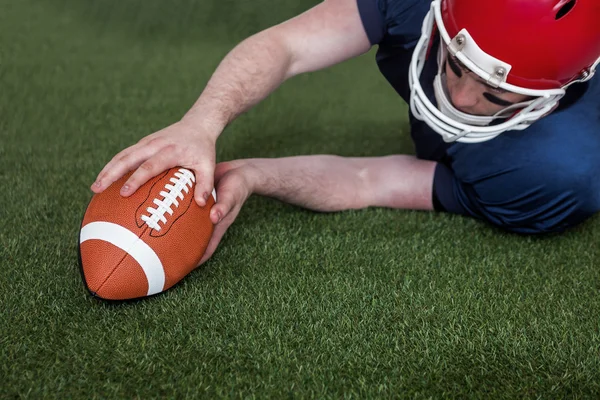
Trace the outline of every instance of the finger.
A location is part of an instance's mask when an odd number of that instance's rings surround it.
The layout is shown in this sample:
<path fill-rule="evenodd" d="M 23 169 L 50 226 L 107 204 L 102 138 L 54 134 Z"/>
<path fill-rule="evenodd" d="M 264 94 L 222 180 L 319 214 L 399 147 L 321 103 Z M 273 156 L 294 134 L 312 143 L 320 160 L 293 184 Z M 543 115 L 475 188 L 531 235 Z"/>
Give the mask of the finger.
<path fill-rule="evenodd" d="M 115 155 L 103 168 L 97 176 L 94 182 L 91 187 L 94 192 L 98 193 L 102 191 L 120 177 L 114 178 L 114 176 L 109 177 L 108 175 L 110 171 L 112 171 L 114 167 L 119 161 L 128 156 L 134 151 L 136 146 L 131 146 Z M 115 180 L 110 181 L 110 179 L 114 179 Z"/>
<path fill-rule="evenodd" d="M 214 188 L 214 162 L 210 159 L 204 159 L 196 164 L 192 169 L 194 172 L 196 180 L 195 186 L 194 197 L 197 203 L 200 207 L 204 207 L 209 197 L 212 193 Z"/>
<path fill-rule="evenodd" d="M 156 153 L 157 149 L 150 146 L 143 146 L 135 145 L 123 151 L 113 158 L 105 167 L 100 174 L 93 186 L 95 188 L 99 191 L 103 190 L 132 170 L 139 168 L 142 163 L 151 157 Z"/>
<path fill-rule="evenodd" d="M 207 261 L 214 253 L 219 244 L 224 232 L 222 233 L 219 231 L 215 229 L 213 235 L 210 240 L 206 250 L 199 264 L 200 265 Z"/>
<path fill-rule="evenodd" d="M 236 204 L 240 204 L 245 200 L 243 196 L 246 196 L 246 187 L 244 181 L 239 175 L 234 174 L 230 174 L 225 176 L 219 181 L 217 189 L 218 194 L 217 203 L 211 208 L 210 217 L 211 221 L 216 224 L 218 223 L 227 217 Z"/>
<path fill-rule="evenodd" d="M 172 151 L 172 146 L 168 146 L 159 153 L 141 163 L 134 173 L 126 181 L 120 191 L 121 195 L 126 197 L 134 193 L 141 186 L 146 183 L 150 179 L 171 168 L 177 166 L 177 157 L 176 153 Z"/>
<path fill-rule="evenodd" d="M 213 233 L 206 250 L 199 264 L 200 265 L 207 261 L 213 255 L 217 248 L 222 238 L 233 221 L 234 219 L 233 217 L 232 219 L 224 221 L 215 226 Z"/>

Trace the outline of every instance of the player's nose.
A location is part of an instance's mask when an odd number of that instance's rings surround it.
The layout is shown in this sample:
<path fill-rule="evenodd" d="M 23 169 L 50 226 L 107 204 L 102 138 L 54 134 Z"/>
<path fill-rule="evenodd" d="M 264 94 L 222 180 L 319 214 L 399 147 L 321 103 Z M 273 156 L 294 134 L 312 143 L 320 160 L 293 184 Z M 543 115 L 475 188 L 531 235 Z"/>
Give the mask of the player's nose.
<path fill-rule="evenodd" d="M 462 77 L 461 79 L 457 79 L 454 85 L 448 88 L 450 99 L 454 107 L 463 112 L 468 113 L 477 103 L 477 98 L 478 94 L 477 89 L 477 85 L 474 85 L 468 77 Z"/>

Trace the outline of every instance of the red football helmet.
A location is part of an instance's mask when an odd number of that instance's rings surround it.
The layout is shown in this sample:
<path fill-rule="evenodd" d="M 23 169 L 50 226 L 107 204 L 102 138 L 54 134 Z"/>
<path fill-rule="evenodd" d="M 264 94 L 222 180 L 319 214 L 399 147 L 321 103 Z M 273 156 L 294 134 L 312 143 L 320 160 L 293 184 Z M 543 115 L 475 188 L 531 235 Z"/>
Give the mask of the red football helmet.
<path fill-rule="evenodd" d="M 507 130 L 514 129 L 523 129 L 550 112 L 564 95 L 567 85 L 591 79 L 600 60 L 600 0 L 434 0 L 423 24 L 421 37 L 414 52 L 410 67 L 409 80 L 411 88 L 411 109 L 416 118 L 423 120 L 447 141 L 476 142 L 488 140 Z M 442 84 L 445 78 L 442 64 L 447 53 L 454 55 L 468 68 L 492 86 L 533 97 L 533 100 L 518 104 L 491 117 L 471 116 L 454 109 Z M 440 37 L 439 68 L 434 87 L 439 109 L 432 104 L 422 90 L 419 80 L 431 42 L 437 31 Z M 500 117 L 507 120 L 499 124 L 488 126 L 490 122 Z"/>

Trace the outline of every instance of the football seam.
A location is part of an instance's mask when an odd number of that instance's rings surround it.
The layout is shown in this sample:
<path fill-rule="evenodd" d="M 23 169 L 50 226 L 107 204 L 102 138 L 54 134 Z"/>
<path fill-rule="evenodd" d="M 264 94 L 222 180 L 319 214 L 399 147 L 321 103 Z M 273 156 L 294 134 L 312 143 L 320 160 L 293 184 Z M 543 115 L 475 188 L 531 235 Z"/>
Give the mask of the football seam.
<path fill-rule="evenodd" d="M 99 292 L 105 284 L 115 272 L 116 270 L 124 259 L 128 256 L 130 256 L 130 254 L 128 250 L 122 250 L 126 253 L 124 255 L 115 266 L 113 269 L 102 282 L 99 286 L 97 291 L 95 293 Z M 144 231 L 143 230 L 139 236 L 138 234 L 138 240 L 141 240 L 141 238 L 149 227 L 147 225 Z M 134 246 L 136 242 L 134 242 L 130 247 L 130 248 Z"/>

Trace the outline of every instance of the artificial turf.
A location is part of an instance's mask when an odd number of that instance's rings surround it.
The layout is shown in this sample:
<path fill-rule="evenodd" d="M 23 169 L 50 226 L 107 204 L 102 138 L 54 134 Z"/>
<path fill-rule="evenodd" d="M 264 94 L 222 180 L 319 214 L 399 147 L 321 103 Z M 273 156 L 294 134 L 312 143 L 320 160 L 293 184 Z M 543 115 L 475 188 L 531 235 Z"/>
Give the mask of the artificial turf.
<path fill-rule="evenodd" d="M 379 209 L 320 214 L 259 197 L 250 198 L 212 259 L 167 292 L 146 300 L 114 304 L 93 299 L 86 291 L 77 266 L 77 239 L 81 218 L 91 194 L 89 187 L 98 172 L 114 154 L 145 136 L 177 120 L 192 105 L 221 58 L 243 38 L 312 6 L 317 1 L 277 2 L 114 0 L 83 2 L 72 0 L 0 1 L 0 398 L 371 398 L 583 398 L 600 396 L 599 222 L 597 217 L 559 236 L 530 237 L 504 233 L 481 222 L 447 214 Z M 412 152 L 405 106 L 379 74 L 372 53 L 327 70 L 294 78 L 253 110 L 228 127 L 218 143 L 218 160 L 324 153 L 352 156 L 374 156 Z"/>

